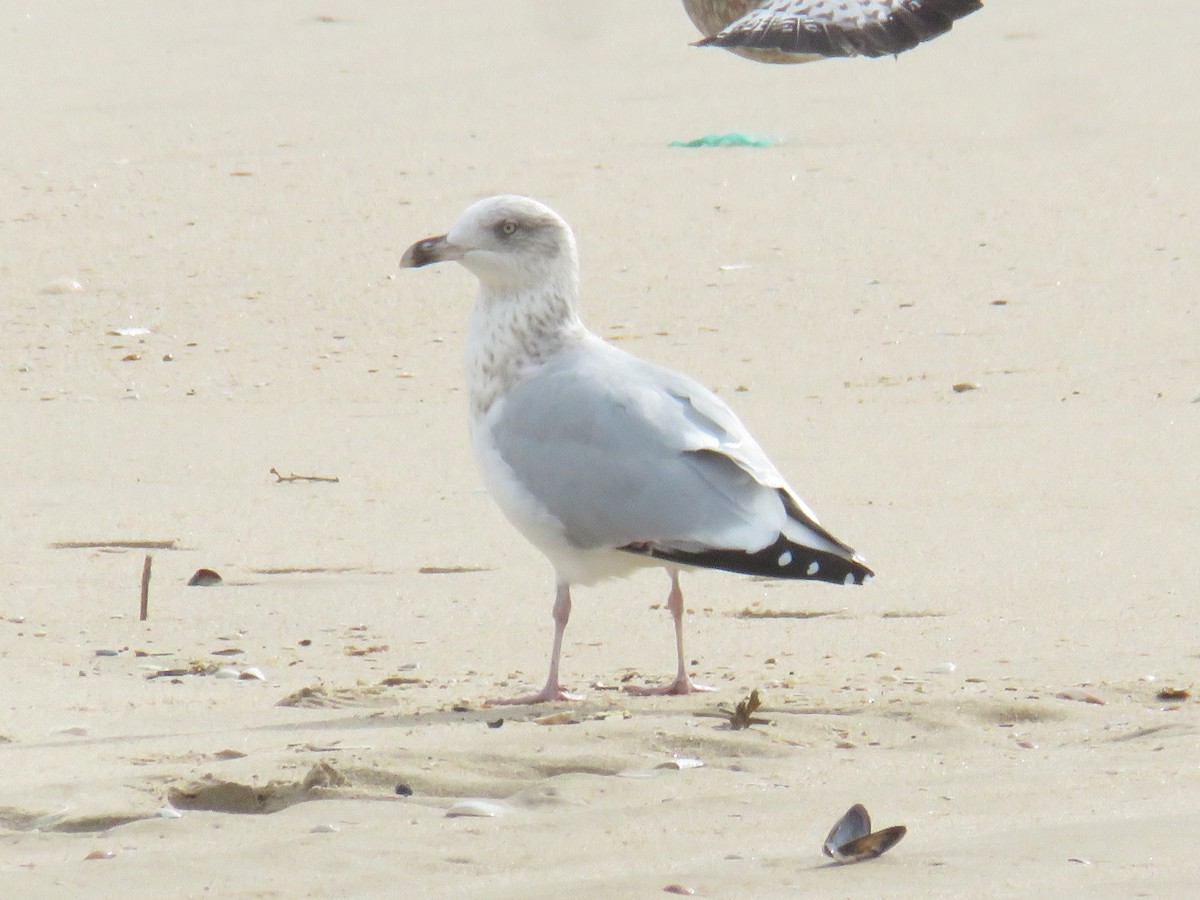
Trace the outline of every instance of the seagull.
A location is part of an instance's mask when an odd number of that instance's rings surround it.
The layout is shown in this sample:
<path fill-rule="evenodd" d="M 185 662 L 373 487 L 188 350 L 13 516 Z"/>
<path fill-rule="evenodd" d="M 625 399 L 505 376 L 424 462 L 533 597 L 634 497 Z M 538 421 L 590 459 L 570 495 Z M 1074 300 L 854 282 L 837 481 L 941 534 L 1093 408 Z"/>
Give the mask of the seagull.
<path fill-rule="evenodd" d="M 682 0 L 686 12 L 705 37 L 694 46 L 718 46 L 745 58 L 766 63 L 802 63 L 833 57 L 897 55 L 950 30 L 954 21 L 982 8 L 982 0 Z"/>
<path fill-rule="evenodd" d="M 468 321 L 465 355 L 471 442 L 484 484 L 509 521 L 550 560 L 556 574 L 555 627 L 548 679 L 540 692 L 488 703 L 515 704 L 582 699 L 566 691 L 558 680 L 562 641 L 571 610 L 571 587 L 626 575 L 644 566 L 662 566 L 671 580 L 667 607 L 673 617 L 677 656 L 677 674 L 670 684 L 632 689 L 637 694 L 681 694 L 710 689 L 689 678 L 683 647 L 683 600 L 680 569 L 707 568 L 780 578 L 862 585 L 873 573 L 853 550 L 822 527 L 725 402 L 687 375 L 647 362 L 609 344 L 585 327 L 577 309 L 579 270 L 574 234 L 561 217 L 543 204 L 519 195 L 484 198 L 470 206 L 446 234 L 419 240 L 404 252 L 400 265 L 409 269 L 452 260 L 464 265 L 480 283 Z"/>

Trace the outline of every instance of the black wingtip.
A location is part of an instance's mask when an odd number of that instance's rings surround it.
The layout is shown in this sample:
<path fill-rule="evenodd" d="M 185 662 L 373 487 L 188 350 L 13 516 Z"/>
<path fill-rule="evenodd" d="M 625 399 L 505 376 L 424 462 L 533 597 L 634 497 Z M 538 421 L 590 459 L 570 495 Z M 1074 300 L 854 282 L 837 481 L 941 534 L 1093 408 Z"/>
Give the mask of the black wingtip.
<path fill-rule="evenodd" d="M 874 576 L 874 572 L 859 560 L 797 544 L 781 536 L 771 546 L 753 553 L 735 549 L 710 549 L 698 552 L 686 552 L 640 544 L 620 548 L 626 551 L 650 556 L 665 561 L 685 565 L 781 579 L 818 581 L 844 585 L 862 585 Z"/>

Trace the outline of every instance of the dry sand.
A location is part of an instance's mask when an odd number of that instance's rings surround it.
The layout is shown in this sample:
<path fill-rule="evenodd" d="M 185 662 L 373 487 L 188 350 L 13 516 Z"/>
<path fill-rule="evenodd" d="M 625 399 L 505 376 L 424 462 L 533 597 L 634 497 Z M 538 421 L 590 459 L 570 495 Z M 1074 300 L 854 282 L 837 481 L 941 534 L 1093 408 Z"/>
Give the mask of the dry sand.
<path fill-rule="evenodd" d="M 688 47 L 692 27 L 676 1 L 556 2 L 90 4 L 77 1 L 6 9 L 0 45 L 4 148 L 0 165 L 0 284 L 7 313 L 0 345 L 0 668 L 0 883 L 6 896 L 171 896 L 651 897 L 678 883 L 705 897 L 1180 896 L 1200 891 L 1200 700 L 1160 701 L 1163 688 L 1198 689 L 1200 333 L 1197 320 L 1200 114 L 1193 87 L 1200 32 L 1191 2 L 998 2 L 902 59 L 774 68 Z M 587 320 L 633 352 L 696 374 L 728 398 L 801 493 L 880 573 L 866 590 L 764 582 L 711 572 L 687 576 L 689 654 L 720 694 L 643 700 L 597 686 L 668 676 L 673 664 L 665 579 L 658 571 L 578 592 L 564 655 L 564 682 L 590 694 L 582 704 L 496 712 L 481 701 L 542 683 L 551 637 L 552 572 L 482 495 L 467 446 L 459 353 L 473 279 L 453 267 L 397 274 L 398 253 L 412 240 L 443 230 L 476 197 L 525 192 L 559 209 L 580 235 Z M 910 834 L 888 856 L 856 867 L 827 867 L 818 847 L 835 819 L 855 800 Z M 155 551 L 148 623 L 136 620 L 142 549 L 54 548 L 54 543 L 174 540 L 176 549 Z M 667 142 L 737 129 L 784 138 L 771 149 L 681 150 Z M 760 689 L 770 724 L 733 732 L 707 713 Z M 446 817 L 465 798 L 496 802 L 496 817 Z M 271 470 L 338 477 L 338 483 L 276 482 Z M 222 587 L 184 586 L 201 565 L 224 574 Z M 745 610 L 829 613 L 817 618 L 745 618 Z M 217 677 L 215 666 L 261 670 L 264 680 Z M 702 759 L 702 769 L 655 769 L 676 757 Z M 581 724 L 535 724 L 564 708 Z M 277 705 L 307 687 L 310 707 Z M 422 575 L 430 565 L 483 571 Z M 150 679 L 156 667 L 198 673 Z"/>

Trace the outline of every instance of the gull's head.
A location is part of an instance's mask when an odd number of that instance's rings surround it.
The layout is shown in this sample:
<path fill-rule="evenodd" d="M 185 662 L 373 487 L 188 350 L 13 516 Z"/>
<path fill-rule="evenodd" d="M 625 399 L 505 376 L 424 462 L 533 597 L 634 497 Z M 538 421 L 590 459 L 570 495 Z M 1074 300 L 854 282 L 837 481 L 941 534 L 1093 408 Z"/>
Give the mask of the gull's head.
<path fill-rule="evenodd" d="M 466 267 L 486 286 L 518 289 L 576 277 L 577 259 L 574 238 L 569 227 L 554 211 L 532 199 L 515 195 L 502 195 L 483 199 L 470 206 L 447 233 L 418 241 L 406 250 L 401 260 L 401 267 L 420 267 L 438 262 L 457 261 Z"/>

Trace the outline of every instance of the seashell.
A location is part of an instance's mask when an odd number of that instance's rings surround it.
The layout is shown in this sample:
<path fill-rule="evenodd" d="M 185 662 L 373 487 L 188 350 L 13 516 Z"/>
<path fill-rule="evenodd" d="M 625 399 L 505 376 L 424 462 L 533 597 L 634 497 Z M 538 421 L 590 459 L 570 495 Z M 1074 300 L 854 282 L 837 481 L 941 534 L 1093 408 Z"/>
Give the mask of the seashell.
<path fill-rule="evenodd" d="M 170 806 L 161 807 L 157 812 L 158 818 L 173 819 L 182 818 L 183 814 L 182 812 Z"/>
<path fill-rule="evenodd" d="M 545 715 L 534 720 L 536 724 L 545 726 L 558 725 L 575 725 L 580 724 L 580 719 L 572 713 L 564 711 Z"/>
<path fill-rule="evenodd" d="M 77 280 L 69 277 L 61 277 L 52 281 L 41 288 L 40 293 L 53 295 L 62 294 L 81 293 L 85 290 L 81 283 Z"/>
<path fill-rule="evenodd" d="M 256 680 L 265 681 L 266 677 L 260 668 L 252 666 L 242 670 L 239 676 L 239 680 Z"/>
<path fill-rule="evenodd" d="M 1156 700 L 1167 702 L 1178 702 L 1186 700 L 1190 698 L 1190 693 L 1187 689 L 1173 688 L 1162 688 L 1156 695 Z"/>
<path fill-rule="evenodd" d="M 340 828 L 336 825 L 329 823 L 320 823 L 315 825 L 310 829 L 310 833 L 336 833 L 340 831 Z"/>
<path fill-rule="evenodd" d="M 188 586 L 208 586 L 217 585 L 222 583 L 222 578 L 216 571 L 206 568 L 200 568 L 190 577 L 187 583 Z"/>
<path fill-rule="evenodd" d="M 894 826 L 872 833 L 869 814 L 862 804 L 854 804 L 834 826 L 828 835 L 822 848 L 825 855 L 840 863 L 854 863 L 878 857 L 895 845 L 906 833 L 906 826 Z"/>
<path fill-rule="evenodd" d="M 949 662 L 943 662 L 934 665 L 927 669 L 927 672 L 931 674 L 949 674 L 955 672 L 957 668 L 956 664 Z"/>
<path fill-rule="evenodd" d="M 504 809 L 500 804 L 490 801 L 479 799 L 470 799 L 456 802 L 445 813 L 445 817 L 495 817 L 503 813 Z"/>
<path fill-rule="evenodd" d="M 697 758 L 674 758 L 674 759 L 661 763 L 655 766 L 656 769 L 663 769 L 684 770 L 697 768 L 705 766 L 703 761 Z"/>
<path fill-rule="evenodd" d="M 98 860 L 107 860 L 115 858 L 118 852 L 111 850 L 93 850 L 84 857 L 85 861 Z"/>
<path fill-rule="evenodd" d="M 228 679 L 235 680 L 240 679 L 242 675 L 241 671 L 233 667 L 221 667 L 215 672 L 215 677 L 221 679 Z"/>

